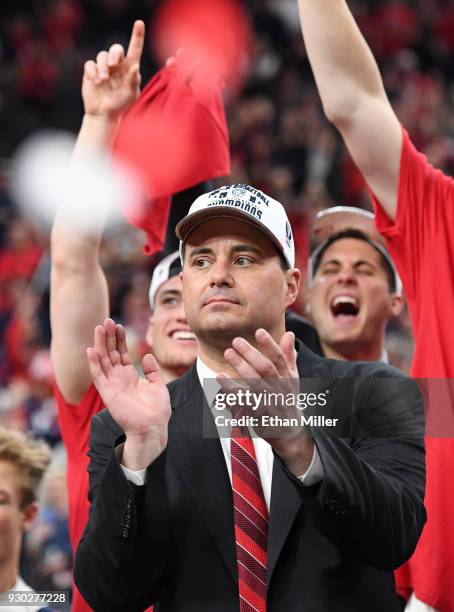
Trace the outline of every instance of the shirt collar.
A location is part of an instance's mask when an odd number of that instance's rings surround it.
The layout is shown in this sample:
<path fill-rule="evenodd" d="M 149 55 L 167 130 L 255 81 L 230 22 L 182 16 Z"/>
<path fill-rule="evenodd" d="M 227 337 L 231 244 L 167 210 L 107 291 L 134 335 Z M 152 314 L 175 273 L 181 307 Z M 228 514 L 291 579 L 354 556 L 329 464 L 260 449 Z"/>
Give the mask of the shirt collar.
<path fill-rule="evenodd" d="M 196 361 L 196 367 L 198 378 L 208 404 L 211 408 L 214 398 L 221 388 L 221 387 L 216 378 L 217 374 L 203 362 L 199 355 Z M 386 361 L 387 363 L 387 355 L 385 355 Z M 297 356 L 297 352 L 295 348 L 295 353 Z"/>
<path fill-rule="evenodd" d="M 208 404 L 211 408 L 214 398 L 219 391 L 221 387 L 216 378 L 217 374 L 203 362 L 199 355 L 196 362 L 196 367 L 198 378 Z"/>

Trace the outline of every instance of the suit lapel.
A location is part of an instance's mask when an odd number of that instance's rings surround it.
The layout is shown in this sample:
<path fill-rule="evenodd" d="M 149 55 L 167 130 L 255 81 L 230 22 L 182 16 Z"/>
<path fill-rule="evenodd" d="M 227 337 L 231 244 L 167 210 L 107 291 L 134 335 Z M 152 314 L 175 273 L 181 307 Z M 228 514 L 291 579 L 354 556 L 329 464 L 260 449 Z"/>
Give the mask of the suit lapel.
<path fill-rule="evenodd" d="M 270 518 L 268 538 L 268 584 L 269 584 L 280 554 L 296 517 L 302 505 L 301 499 L 293 483 L 278 460 L 275 460 L 273 466 L 272 492 L 270 506 Z M 297 341 L 298 356 L 297 361 L 298 370 L 302 381 L 302 391 L 314 393 L 331 388 L 335 381 L 326 366 L 324 360 L 313 353 L 301 342 Z"/>
<path fill-rule="evenodd" d="M 222 448 L 212 416 L 205 400 L 194 366 L 185 377 L 185 386 L 179 386 L 172 398 L 173 413 L 169 426 L 169 454 L 200 513 L 218 551 L 235 581 L 237 581 L 237 572 L 233 518 L 233 503 L 231 485 Z"/>
<path fill-rule="evenodd" d="M 301 500 L 293 484 L 285 473 L 279 461 L 275 460 L 273 465 L 272 490 L 270 506 L 270 516 L 268 536 L 268 571 L 267 578 L 269 584 L 278 559 L 295 518 L 301 506 Z"/>

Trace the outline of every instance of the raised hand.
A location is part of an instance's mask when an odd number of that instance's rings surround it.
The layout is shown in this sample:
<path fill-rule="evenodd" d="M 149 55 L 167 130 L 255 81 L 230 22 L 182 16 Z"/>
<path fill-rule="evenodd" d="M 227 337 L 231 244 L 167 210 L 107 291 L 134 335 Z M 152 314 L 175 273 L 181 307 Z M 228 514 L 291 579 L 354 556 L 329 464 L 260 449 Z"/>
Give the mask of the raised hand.
<path fill-rule="evenodd" d="M 82 87 L 82 95 L 86 114 L 113 117 L 119 116 L 123 112 L 139 97 L 141 77 L 140 72 L 140 61 L 144 44 L 145 28 L 143 21 L 138 20 L 134 24 L 129 45 L 126 55 L 123 47 L 119 44 L 113 44 L 108 51 L 104 50 L 99 52 L 95 61 L 90 60 L 85 63 Z"/>
<path fill-rule="evenodd" d="M 127 444 L 146 451 L 145 465 L 132 466 L 132 469 L 140 469 L 146 466 L 163 451 L 167 444 L 167 427 L 171 412 L 169 394 L 166 386 L 161 377 L 157 362 L 151 354 L 147 354 L 142 361 L 145 378 L 139 377 L 128 353 L 124 328 L 120 325 L 116 325 L 112 319 L 106 319 L 103 324 L 95 327 L 94 346 L 87 349 L 87 355 L 91 377 L 96 387 L 113 418 L 126 434 Z"/>

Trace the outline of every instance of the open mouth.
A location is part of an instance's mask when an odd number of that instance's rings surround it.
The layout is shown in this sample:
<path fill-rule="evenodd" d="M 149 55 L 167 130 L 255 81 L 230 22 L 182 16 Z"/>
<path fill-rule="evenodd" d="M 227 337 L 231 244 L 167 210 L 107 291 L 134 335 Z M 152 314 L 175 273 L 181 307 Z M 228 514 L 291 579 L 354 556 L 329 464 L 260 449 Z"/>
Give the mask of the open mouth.
<path fill-rule="evenodd" d="M 330 306 L 332 314 L 335 318 L 342 317 L 354 317 L 358 315 L 360 308 L 359 302 L 356 297 L 351 296 L 343 295 L 338 295 L 331 300 Z"/>
<path fill-rule="evenodd" d="M 170 338 L 177 341 L 182 342 L 192 342 L 196 341 L 196 338 L 193 332 L 180 330 L 175 330 L 170 334 Z"/>

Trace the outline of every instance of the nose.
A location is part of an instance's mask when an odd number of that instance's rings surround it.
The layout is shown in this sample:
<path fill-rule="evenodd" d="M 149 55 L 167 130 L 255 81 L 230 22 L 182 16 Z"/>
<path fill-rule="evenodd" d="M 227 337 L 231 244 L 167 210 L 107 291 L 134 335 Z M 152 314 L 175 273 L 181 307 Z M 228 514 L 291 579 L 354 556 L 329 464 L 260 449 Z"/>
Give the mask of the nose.
<path fill-rule="evenodd" d="M 187 320 L 184 305 L 183 300 L 181 300 L 178 306 L 176 313 L 176 318 L 179 323 L 187 324 Z"/>
<path fill-rule="evenodd" d="M 357 284 L 358 282 L 357 277 L 354 271 L 351 267 L 345 267 L 340 270 L 338 274 L 337 281 L 340 284 Z"/>
<path fill-rule="evenodd" d="M 226 259 L 222 258 L 218 258 L 211 268 L 210 287 L 233 287 L 234 281 L 229 263 Z"/>

